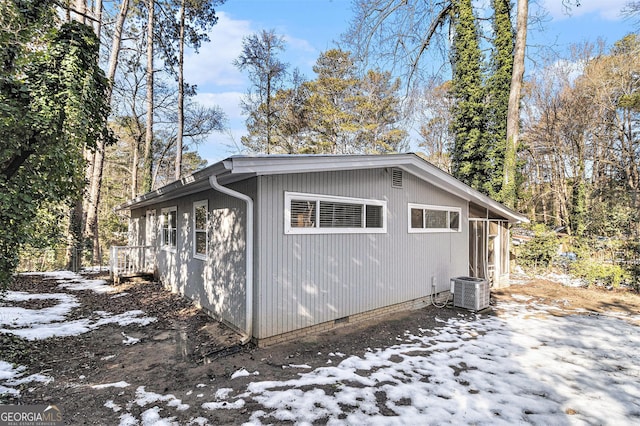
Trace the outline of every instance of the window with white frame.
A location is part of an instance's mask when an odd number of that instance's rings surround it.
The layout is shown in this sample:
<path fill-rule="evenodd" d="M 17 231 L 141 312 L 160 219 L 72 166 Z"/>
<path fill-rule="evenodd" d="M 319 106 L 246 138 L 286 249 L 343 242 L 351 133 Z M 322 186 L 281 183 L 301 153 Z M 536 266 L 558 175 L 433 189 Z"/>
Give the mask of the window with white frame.
<path fill-rule="evenodd" d="M 177 207 L 173 207 L 163 208 L 161 211 L 162 231 L 161 235 L 163 248 L 174 249 L 177 247 Z"/>
<path fill-rule="evenodd" d="M 410 233 L 431 232 L 461 232 L 461 208 L 457 207 L 452 207 L 427 205 L 408 203 L 408 230 Z"/>
<path fill-rule="evenodd" d="M 368 199 L 290 192 L 285 192 L 285 234 L 292 234 L 355 233 L 386 233 L 386 201 L 382 200 Z"/>
<path fill-rule="evenodd" d="M 194 240 L 193 244 L 194 248 L 194 257 L 202 259 L 206 258 L 208 247 L 208 236 L 207 232 L 208 214 L 208 201 L 206 200 L 198 201 L 193 203 L 193 216 Z"/>

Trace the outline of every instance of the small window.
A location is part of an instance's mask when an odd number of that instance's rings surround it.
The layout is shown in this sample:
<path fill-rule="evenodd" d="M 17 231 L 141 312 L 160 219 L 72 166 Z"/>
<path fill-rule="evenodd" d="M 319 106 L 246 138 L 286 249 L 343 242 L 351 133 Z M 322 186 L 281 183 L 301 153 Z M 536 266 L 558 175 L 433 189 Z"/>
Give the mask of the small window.
<path fill-rule="evenodd" d="M 451 207 L 437 206 L 413 204 L 409 204 L 409 219 L 408 217 L 409 226 L 408 231 L 412 233 L 427 232 L 461 232 L 460 222 L 461 209 L 457 207 Z"/>
<path fill-rule="evenodd" d="M 345 197 L 285 192 L 285 234 L 349 233 L 386 233 L 386 201 L 380 200 L 371 200 Z"/>
<path fill-rule="evenodd" d="M 166 249 L 175 249 L 177 246 L 177 207 L 170 207 L 162 209 L 161 213 L 162 213 L 161 219 L 162 223 L 162 231 L 161 235 L 162 241 L 162 247 Z"/>
<path fill-rule="evenodd" d="M 194 257 L 203 259 L 206 258 L 208 250 L 208 235 L 207 231 L 208 217 L 208 203 L 207 199 L 202 201 L 198 201 L 193 204 L 194 249 Z"/>

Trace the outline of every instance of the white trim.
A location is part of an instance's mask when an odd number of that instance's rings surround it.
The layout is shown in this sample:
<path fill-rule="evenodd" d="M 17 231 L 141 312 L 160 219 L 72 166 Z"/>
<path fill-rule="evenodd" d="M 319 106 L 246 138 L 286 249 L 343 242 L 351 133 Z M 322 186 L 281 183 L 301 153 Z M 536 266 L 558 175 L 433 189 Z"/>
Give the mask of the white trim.
<path fill-rule="evenodd" d="M 413 203 L 408 203 L 407 213 L 408 221 L 407 225 L 408 233 L 459 233 L 462 229 L 462 209 L 459 207 L 448 206 L 432 205 Z M 412 209 L 418 209 L 423 210 L 423 226 L 424 224 L 424 210 L 447 211 L 447 223 L 450 223 L 450 212 L 457 212 L 459 217 L 457 229 L 445 228 L 412 228 Z"/>
<path fill-rule="evenodd" d="M 192 210 L 193 218 L 192 222 L 193 224 L 193 256 L 195 259 L 206 260 L 208 254 L 209 246 L 209 238 L 208 229 L 209 221 L 208 200 L 201 200 L 193 202 Z M 196 224 L 196 209 L 204 206 L 205 210 L 205 223 L 203 229 L 197 229 Z M 205 250 L 204 254 L 200 253 L 197 253 L 197 232 L 204 232 L 205 236 Z"/>
<path fill-rule="evenodd" d="M 144 246 L 157 245 L 157 227 L 158 223 L 156 213 L 156 209 L 147 209 L 145 213 L 145 238 L 143 242 Z"/>
<path fill-rule="evenodd" d="M 368 234 L 375 233 L 387 233 L 387 200 L 369 199 L 309 193 L 290 192 L 285 191 L 284 202 L 284 234 L 347 234 L 364 233 Z M 319 209 L 316 205 L 314 222 L 316 225 L 312 227 L 291 227 L 291 203 L 292 199 L 319 203 L 321 201 L 355 204 L 365 206 L 362 210 L 362 220 L 363 226 L 358 228 L 354 227 L 350 228 L 337 228 L 319 227 Z M 382 206 L 382 227 L 378 228 L 366 227 L 366 207 L 367 205 L 378 206 Z"/>
<path fill-rule="evenodd" d="M 160 226 L 160 241 L 161 249 L 167 251 L 175 253 L 177 249 L 178 229 L 178 225 L 177 206 L 171 206 L 161 209 Z M 176 235 L 173 244 L 167 244 L 167 241 L 165 241 L 164 230 L 165 218 L 165 214 L 172 212 L 175 214 L 176 220 L 176 226 L 175 231 Z M 169 240 L 171 240 L 171 233 L 168 234 Z M 170 230 L 173 228 L 168 228 L 166 229 Z"/>

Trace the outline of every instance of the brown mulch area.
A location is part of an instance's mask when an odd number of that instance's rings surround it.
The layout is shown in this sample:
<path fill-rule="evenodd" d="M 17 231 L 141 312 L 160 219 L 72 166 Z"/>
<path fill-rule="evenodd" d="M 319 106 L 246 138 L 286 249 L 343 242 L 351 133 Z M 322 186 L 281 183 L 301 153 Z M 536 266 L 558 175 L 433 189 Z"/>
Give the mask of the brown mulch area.
<path fill-rule="evenodd" d="M 133 402 L 138 387 L 161 394 L 173 394 L 191 407 L 187 412 L 176 411 L 171 413 L 181 425 L 199 415 L 207 418 L 211 424 L 241 423 L 248 420 L 255 407 L 248 405 L 240 410 L 225 410 L 207 411 L 200 408 L 203 402 L 214 400 L 215 390 L 226 387 L 241 388 L 254 380 L 253 376 L 231 379 L 232 374 L 241 368 L 260 372 L 259 380 L 285 380 L 299 377 L 300 370 L 288 366 L 295 364 L 306 364 L 313 368 L 326 366 L 331 353 L 361 356 L 368 350 L 395 345 L 405 332 L 437 328 L 450 317 L 473 315 L 461 309 L 431 307 L 414 311 L 392 314 L 371 322 L 352 325 L 292 342 L 265 348 L 240 345 L 240 336 L 194 307 L 188 300 L 164 290 L 159 283 L 136 281 L 126 282 L 116 287 L 114 293 L 101 294 L 90 291 L 73 291 L 58 288 L 56 280 L 45 280 L 40 276 L 19 276 L 12 290 L 34 293 L 68 293 L 78 298 L 82 305 L 73 311 L 70 318 L 96 318 L 95 311 L 106 311 L 117 314 L 133 310 L 143 310 L 147 316 L 157 317 L 157 321 L 145 326 L 105 325 L 82 335 L 31 342 L 0 333 L 0 359 L 26 366 L 28 374 L 39 373 L 54 377 L 50 384 L 30 383 L 22 386 L 20 398 L 0 397 L 0 403 L 38 404 L 55 403 L 61 407 L 69 424 L 119 424 L 119 414 L 104 404 L 118 396 Z M 637 315 L 640 311 L 640 296 L 632 292 L 564 287 L 545 280 L 531 280 L 526 284 L 491 291 L 495 300 L 523 301 L 517 295 L 530 296 L 532 301 L 597 312 L 612 310 Z M 118 382 L 125 381 L 131 385 L 123 388 L 92 389 L 92 385 Z M 133 406 L 126 409 L 136 417 L 148 407 Z M 129 346 L 122 344 L 126 336 L 140 339 L 139 343 Z M 28 308 L 48 306 L 36 303 Z M 487 314 L 495 314 L 491 308 Z"/>

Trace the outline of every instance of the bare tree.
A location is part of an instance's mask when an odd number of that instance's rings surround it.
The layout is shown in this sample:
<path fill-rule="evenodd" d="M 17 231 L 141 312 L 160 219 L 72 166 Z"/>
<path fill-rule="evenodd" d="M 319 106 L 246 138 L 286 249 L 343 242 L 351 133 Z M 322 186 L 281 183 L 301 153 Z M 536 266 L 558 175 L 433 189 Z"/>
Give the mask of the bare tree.
<path fill-rule="evenodd" d="M 88 196 L 88 201 L 85 205 L 86 218 L 84 232 L 85 237 L 92 240 L 93 259 L 99 259 L 101 255 L 100 248 L 98 227 L 100 198 L 102 182 L 106 141 L 103 137 L 96 142 L 96 148 L 91 162 L 89 187 Z M 122 0 L 116 20 L 112 38 L 107 74 L 107 78 L 110 83 L 105 94 L 107 104 L 111 104 L 113 85 L 115 78 L 121 47 L 123 30 L 125 22 L 129 9 L 129 0 Z M 107 124 L 105 121 L 104 125 L 106 128 Z"/>
<path fill-rule="evenodd" d="M 276 113 L 272 107 L 272 101 L 275 94 L 281 87 L 286 74 L 288 65 L 280 60 L 277 55 L 284 50 L 285 46 L 284 38 L 276 34 L 274 30 L 264 30 L 260 33 L 243 38 L 243 50 L 240 56 L 234 61 L 234 65 L 241 71 L 248 71 L 252 85 L 242 102 L 242 108 L 247 116 L 248 127 L 262 127 L 262 132 L 251 134 L 243 139 L 243 144 L 253 151 L 271 153 L 273 142 L 274 129 L 273 120 Z"/>
<path fill-rule="evenodd" d="M 516 203 L 516 178 L 517 164 L 516 160 L 518 145 L 521 94 L 525 69 L 525 58 L 528 14 L 528 0 L 518 0 L 517 5 L 517 22 L 516 37 L 514 49 L 513 71 L 512 75 L 507 115 L 507 142 L 505 155 L 503 179 L 504 179 L 502 190 L 501 199 L 507 206 L 514 207 Z"/>
<path fill-rule="evenodd" d="M 154 35 L 155 9 L 155 0 L 146 0 L 147 12 L 147 19 L 146 50 L 147 54 L 146 61 L 146 114 L 145 141 L 143 159 L 143 193 L 152 190 L 153 158 L 152 148 L 153 146 L 153 132 L 154 128 L 153 124 L 154 116 Z"/>

